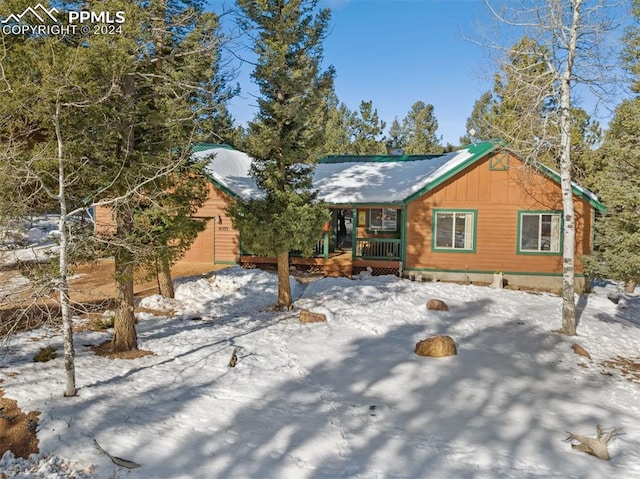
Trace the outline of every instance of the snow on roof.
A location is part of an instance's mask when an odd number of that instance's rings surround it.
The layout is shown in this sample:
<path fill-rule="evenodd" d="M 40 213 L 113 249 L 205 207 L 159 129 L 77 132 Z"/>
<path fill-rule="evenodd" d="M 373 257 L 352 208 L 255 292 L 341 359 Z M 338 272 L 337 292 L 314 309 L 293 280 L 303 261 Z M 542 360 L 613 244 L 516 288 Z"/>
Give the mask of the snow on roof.
<path fill-rule="evenodd" d="M 318 198 L 333 204 L 360 204 L 401 203 L 417 193 L 440 181 L 466 164 L 483 157 L 497 146 L 491 142 L 484 142 L 453 152 L 437 155 L 385 156 L 334 155 L 323 158 L 316 167 L 313 177 L 313 184 L 318 193 Z M 252 158 L 245 153 L 231 148 L 226 145 L 213 145 L 208 149 L 196 150 L 193 157 L 198 158 L 211 157 L 206 170 L 214 181 L 225 190 L 244 199 L 260 197 L 261 193 L 250 174 Z M 575 193 L 583 197 L 598 209 L 605 210 L 595 194 L 574 182 L 572 186 Z M 553 170 L 539 163 L 541 170 L 559 183 L 559 175 Z"/>
<path fill-rule="evenodd" d="M 473 155 L 469 148 L 445 154 L 416 157 L 360 157 L 346 156 L 342 162 L 339 157 L 330 157 L 331 161 L 318 163 L 312 179 L 319 198 L 333 204 L 378 203 L 401 202 L 433 181 L 457 167 Z M 250 175 L 251 159 L 246 153 L 222 147 L 216 147 L 204 151 L 196 152 L 193 156 L 199 159 L 208 156 L 212 158 L 206 170 L 219 185 L 244 199 L 258 196 L 260 192 Z"/>
<path fill-rule="evenodd" d="M 209 162 L 206 168 L 207 173 L 223 188 L 236 195 L 244 199 L 259 195 L 259 191 L 257 186 L 250 174 L 250 169 L 252 161 L 251 157 L 245 153 L 225 146 L 218 146 L 201 151 L 196 151 L 192 156 L 197 159 L 210 158 Z"/>
<path fill-rule="evenodd" d="M 390 157 L 385 161 L 353 161 L 322 163 L 317 165 L 313 179 L 314 186 L 319 192 L 319 198 L 334 204 L 371 203 L 401 202 L 433 181 L 459 165 L 472 156 L 468 149 L 412 161 L 403 160 L 402 157 Z"/>

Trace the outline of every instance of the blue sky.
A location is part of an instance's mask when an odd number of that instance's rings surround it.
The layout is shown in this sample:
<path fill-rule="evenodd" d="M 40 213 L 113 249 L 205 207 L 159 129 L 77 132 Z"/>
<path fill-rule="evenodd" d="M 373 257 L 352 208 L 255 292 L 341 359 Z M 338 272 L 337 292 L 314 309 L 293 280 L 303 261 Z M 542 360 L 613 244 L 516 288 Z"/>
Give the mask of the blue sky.
<path fill-rule="evenodd" d="M 464 37 L 476 37 L 476 26 L 487 13 L 480 0 L 321 0 L 321 6 L 332 8 L 330 33 L 324 44 L 326 65 L 333 65 L 336 70 L 335 89 L 339 99 L 352 110 L 357 110 L 361 101 L 371 101 L 388 128 L 395 117 L 404 118 L 414 102 L 419 101 L 434 105 L 434 112 L 439 124 L 437 135 L 443 137 L 443 143 L 458 144 L 459 137 L 465 134 L 465 124 L 475 101 L 486 90 L 491 88 L 491 82 L 487 81 L 482 48 Z M 253 118 L 257 110 L 254 96 L 258 91 L 249 78 L 253 67 L 233 62 L 239 69 L 237 80 L 242 90 L 239 97 L 232 100 L 230 110 L 238 122 L 245 123 Z M 221 6 L 232 7 L 234 2 L 213 0 L 209 2 L 215 11 L 220 12 Z"/>
<path fill-rule="evenodd" d="M 387 124 L 385 134 L 395 116 L 400 120 L 405 117 L 414 102 L 421 101 L 434 106 L 434 112 L 439 124 L 437 135 L 442 137 L 443 144 L 459 145 L 459 138 L 466 133 L 465 125 L 475 102 L 483 92 L 492 88 L 492 75 L 497 68 L 489 59 L 488 51 L 479 44 L 493 20 L 483 0 L 320 0 L 320 6 L 332 8 L 332 16 L 330 32 L 324 44 L 326 65 L 333 65 L 336 70 L 335 89 L 339 99 L 352 110 L 357 110 L 361 101 L 372 101 L 380 116 Z M 237 80 L 242 90 L 240 96 L 232 100 L 230 110 L 238 122 L 245 123 L 253 118 L 257 110 L 255 98 L 257 91 L 250 78 L 252 66 L 235 61 L 233 65 L 239 69 Z M 233 7 L 233 0 L 210 0 L 211 7 L 219 13 L 222 5 Z M 246 51 L 239 55 L 248 57 L 252 54 Z"/>
<path fill-rule="evenodd" d="M 325 43 L 325 60 L 335 66 L 337 72 L 335 87 L 338 97 L 352 110 L 357 109 L 361 100 L 372 100 L 380 115 L 389 126 L 394 117 L 404 118 L 414 102 L 419 101 L 434 105 L 434 110 L 439 126 L 437 134 L 442 136 L 444 143 L 458 144 L 459 137 L 466 133 L 465 124 L 475 102 L 491 85 L 483 75 L 483 50 L 467 38 L 476 37 L 475 31 L 480 18 L 487 14 L 480 0 L 333 0 L 325 2 L 332 7 L 332 31 Z"/>

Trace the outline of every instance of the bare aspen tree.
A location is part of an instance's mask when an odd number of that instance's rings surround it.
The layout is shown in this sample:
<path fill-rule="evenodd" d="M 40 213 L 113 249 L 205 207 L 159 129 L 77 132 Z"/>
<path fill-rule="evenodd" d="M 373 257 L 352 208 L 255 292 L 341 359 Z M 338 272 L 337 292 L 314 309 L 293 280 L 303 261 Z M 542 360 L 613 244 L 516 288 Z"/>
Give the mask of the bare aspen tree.
<path fill-rule="evenodd" d="M 514 151 L 526 160 L 537 161 L 544 156 L 550 157 L 559 166 L 563 209 L 562 294 L 562 334 L 576 335 L 575 286 L 575 221 L 572 176 L 572 136 L 577 88 L 580 84 L 601 99 L 610 94 L 615 80 L 611 73 L 617 59 L 610 35 L 617 26 L 612 19 L 617 12 L 618 3 L 605 0 L 519 0 L 515 1 L 483 0 L 497 21 L 508 29 L 511 39 L 518 36 L 534 40 L 519 43 L 519 48 L 506 48 L 493 41 L 492 46 L 509 53 L 511 58 L 501 64 L 510 75 L 511 88 L 521 93 L 512 96 L 517 105 L 512 110 L 517 120 L 505 123 L 498 131 Z"/>

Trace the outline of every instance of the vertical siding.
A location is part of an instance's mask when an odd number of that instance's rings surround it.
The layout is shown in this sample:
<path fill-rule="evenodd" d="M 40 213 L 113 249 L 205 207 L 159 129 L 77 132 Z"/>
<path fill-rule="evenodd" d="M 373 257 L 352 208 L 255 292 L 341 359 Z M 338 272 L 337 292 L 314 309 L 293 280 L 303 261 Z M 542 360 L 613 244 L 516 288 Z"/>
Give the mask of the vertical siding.
<path fill-rule="evenodd" d="M 229 197 L 209 183 L 209 197 L 207 201 L 196 213 L 196 217 L 208 219 L 206 229 L 200 233 L 190 248 L 179 261 L 185 262 L 226 263 L 234 263 L 238 261 L 239 253 L 239 246 L 238 235 L 226 213 L 226 209 L 229 202 Z M 96 234 L 105 234 L 115 232 L 115 223 L 110 208 L 100 207 L 95 209 Z"/>
<path fill-rule="evenodd" d="M 180 260 L 182 262 L 205 263 L 214 264 L 214 223 L 213 219 L 208 219 L 205 230 L 199 233 L 199 234 L 190 248 Z"/>
<path fill-rule="evenodd" d="M 104 206 L 100 206 L 95 208 L 94 213 L 95 227 L 95 231 L 97 235 L 104 234 L 104 235 L 113 234 L 116 232 L 115 224 L 115 220 L 112 209 Z"/>
<path fill-rule="evenodd" d="M 489 170 L 489 158 L 474 165 L 408 205 L 407 244 L 406 267 L 456 270 L 463 271 L 503 271 L 533 273 L 562 273 L 562 255 L 545 255 L 517 254 L 517 244 L 518 212 L 522 210 L 562 210 L 560 186 L 549 178 L 523 165 L 518 159 L 510 157 L 510 168 L 506 171 Z M 476 253 L 458 252 L 432 252 L 432 208 L 471 209 L 477 210 Z M 576 219 L 576 272 L 584 271 L 579 256 L 590 253 L 591 207 L 585 201 L 574 196 Z"/>
<path fill-rule="evenodd" d="M 220 263 L 236 263 L 239 256 L 239 244 L 237 231 L 233 228 L 230 217 L 225 213 L 229 203 L 229 196 L 210 183 L 209 188 L 209 197 L 206 203 L 196 212 L 195 217 L 210 218 L 207 224 L 207 229 L 200 234 L 182 261 L 198 261 L 190 258 L 210 258 L 205 262 Z"/>

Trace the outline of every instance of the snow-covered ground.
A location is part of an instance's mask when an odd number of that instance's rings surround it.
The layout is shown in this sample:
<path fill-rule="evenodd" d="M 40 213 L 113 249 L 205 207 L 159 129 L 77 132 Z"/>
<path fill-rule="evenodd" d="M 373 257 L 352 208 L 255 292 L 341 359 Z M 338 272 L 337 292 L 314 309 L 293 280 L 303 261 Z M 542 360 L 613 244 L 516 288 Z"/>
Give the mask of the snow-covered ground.
<path fill-rule="evenodd" d="M 6 396 L 17 399 L 23 411 L 41 410 L 39 433 L 41 453 L 29 462 L 32 472 L 24 472 L 27 462 L 4 455 L 0 467 L 9 477 L 182 478 L 525 478 L 640 478 L 640 384 L 626 379 L 618 370 L 602 367 L 602 361 L 618 356 L 638 359 L 640 352 L 640 297 L 626 295 L 616 305 L 607 298 L 608 285 L 578 299 L 580 318 L 577 338 L 568 338 L 552 332 L 560 326 L 561 300 L 557 296 L 442 283 L 419 283 L 388 276 L 357 279 L 323 278 L 305 286 L 293 281 L 296 311 L 273 313 L 277 278 L 270 273 L 233 267 L 208 276 L 179 280 L 173 302 L 156 296 L 143 300 L 145 307 L 175 311 L 174 316 L 161 318 L 140 313 L 139 347 L 156 354 L 133 360 L 112 360 L 94 355 L 87 346 L 109 339 L 109 333 L 87 332 L 75 334 L 78 397 L 64 399 L 64 370 L 62 357 L 43 364 L 31 361 L 37 349 L 51 344 L 62 351 L 60 332 L 43 329 L 21 334 L 0 359 L 0 376 Z M 575 450 L 562 441 L 570 432 L 594 436 L 596 424 L 623 427 L 625 433 L 610 444 L 611 461 L 603 461 Z M 459 355 L 440 359 L 418 357 L 413 351 L 416 341 L 435 334 L 449 334 L 457 343 Z M 303 307 L 328 314 L 327 323 L 300 324 L 298 314 Z M 94 438 L 111 454 L 142 465 L 132 471 L 116 465 L 93 446 Z M 433 297 L 448 302 L 450 312 L 428 311 L 424 304 Z M 592 361 L 574 354 L 570 346 L 576 341 L 591 353 Z M 233 348 L 238 347 L 237 367 L 227 367 Z"/>
<path fill-rule="evenodd" d="M 38 216 L 29 221 L 25 220 L 20 224 L 16 223 L 13 228 L 9 227 L 0 230 L 0 267 L 10 267 L 22 262 L 35 262 L 46 261 L 54 250 L 59 235 L 57 215 Z"/>

